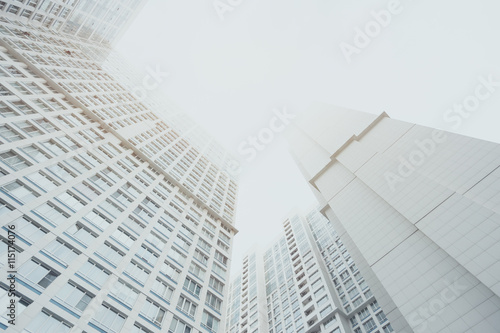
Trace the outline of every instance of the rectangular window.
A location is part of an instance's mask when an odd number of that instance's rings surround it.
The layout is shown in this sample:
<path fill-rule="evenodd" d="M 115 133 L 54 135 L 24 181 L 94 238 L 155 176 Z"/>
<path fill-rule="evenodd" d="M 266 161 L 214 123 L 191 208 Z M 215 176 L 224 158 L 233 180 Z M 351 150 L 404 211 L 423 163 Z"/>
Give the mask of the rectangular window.
<path fill-rule="evenodd" d="M 174 317 L 169 327 L 169 333 L 171 332 L 174 333 L 191 333 L 193 329 L 193 328 L 185 323 Z"/>
<path fill-rule="evenodd" d="M 99 288 L 105 283 L 111 273 L 105 269 L 101 266 L 97 264 L 92 261 L 86 261 L 82 266 L 77 273 L 82 277 Z"/>
<path fill-rule="evenodd" d="M 0 190 L 12 197 L 21 203 L 25 203 L 34 200 L 41 195 L 39 194 L 18 180 L 11 182 L 0 187 Z"/>
<path fill-rule="evenodd" d="M 32 220 L 26 216 L 22 216 L 12 222 L 17 225 L 16 229 L 16 233 L 20 236 L 26 241 L 32 244 L 44 236 L 48 231 L 37 223 Z"/>
<path fill-rule="evenodd" d="M 164 274 L 164 275 L 168 277 L 175 282 L 177 282 L 178 279 L 180 274 L 180 271 L 171 264 L 165 261 L 162 265 L 160 272 Z"/>
<path fill-rule="evenodd" d="M 91 323 L 107 332 L 111 332 L 116 333 L 120 332 L 127 317 L 119 311 L 104 303 L 103 302 L 100 309 L 96 311 L 96 315 L 94 319 L 92 319 Z"/>
<path fill-rule="evenodd" d="M 62 240 L 56 239 L 47 245 L 43 250 L 44 252 L 52 257 L 67 267 L 80 253 L 80 252 L 75 249 L 70 245 Z"/>
<path fill-rule="evenodd" d="M 117 248 L 106 241 L 105 243 L 101 245 L 99 249 L 95 252 L 104 259 L 108 261 L 115 266 L 117 266 L 121 261 L 125 255 L 125 253 L 121 251 Z"/>
<path fill-rule="evenodd" d="M 59 275 L 59 273 L 47 265 L 37 261 L 33 258 L 21 266 L 18 271 L 19 275 L 23 277 L 23 279 L 33 286 L 39 290 L 42 290 L 49 286 Z"/>
<path fill-rule="evenodd" d="M 224 284 L 220 281 L 212 276 L 210 276 L 209 285 L 211 287 L 217 291 L 222 294 L 224 289 Z"/>
<path fill-rule="evenodd" d="M 0 154 L 0 160 L 15 171 L 21 170 L 30 166 L 32 164 L 28 162 L 17 153 L 15 151 L 11 150 L 1 153 Z"/>
<path fill-rule="evenodd" d="M 215 317 L 211 314 L 205 311 L 203 312 L 202 321 L 202 326 L 203 326 L 211 331 L 215 333 L 219 331 L 220 320 Z"/>
<path fill-rule="evenodd" d="M 191 262 L 191 264 L 189 268 L 189 272 L 193 274 L 197 277 L 202 280 L 204 279 L 205 271 L 199 266 L 193 262 Z"/>
<path fill-rule="evenodd" d="M 194 295 L 198 296 L 200 295 L 201 287 L 202 289 L 201 285 L 196 282 L 192 279 L 188 277 L 186 277 L 183 288 L 187 291 Z"/>
<path fill-rule="evenodd" d="M 156 263 L 159 256 L 158 254 L 144 245 L 143 244 L 137 253 L 136 252 L 136 256 L 137 256 L 152 266 L 154 266 Z"/>
<path fill-rule="evenodd" d="M 50 202 L 48 202 L 36 207 L 35 212 L 44 219 L 51 224 L 57 226 L 64 222 L 69 216 L 69 215 L 56 206 Z"/>
<path fill-rule="evenodd" d="M 23 333 L 49 333 L 56 332 L 65 333 L 69 333 L 73 325 L 65 321 L 61 318 L 44 309 L 27 325 L 27 326 L 23 331 Z"/>
<path fill-rule="evenodd" d="M 155 324 L 161 327 L 161 325 L 165 317 L 166 311 L 163 307 L 160 306 L 156 303 L 148 299 L 146 299 L 146 301 L 141 311 L 141 314 L 145 316 L 146 318 L 150 320 Z"/>
<path fill-rule="evenodd" d="M 110 293 L 119 300 L 131 308 L 133 307 L 140 293 L 139 291 L 138 291 L 130 285 L 121 280 L 120 279 L 117 283 L 113 284 L 112 289 L 111 287 Z"/>
<path fill-rule="evenodd" d="M 192 318 L 194 318 L 196 311 L 197 306 L 194 302 L 187 298 L 183 295 L 182 294 L 179 298 L 177 305 L 177 309 Z"/>
<path fill-rule="evenodd" d="M 154 293 L 161 298 L 169 302 L 174 291 L 174 288 L 173 288 L 166 283 L 162 281 L 163 280 L 157 278 L 153 284 L 152 291 Z"/>
<path fill-rule="evenodd" d="M 69 281 L 66 285 L 59 289 L 55 297 L 55 299 L 59 301 L 64 305 L 68 307 L 73 310 L 80 312 L 84 311 L 94 296 L 83 288 L 71 281 Z"/>
<path fill-rule="evenodd" d="M 210 306 L 214 309 L 218 311 L 220 311 L 221 310 L 222 300 L 212 294 L 213 293 L 207 292 L 206 300 L 206 304 Z"/>
<path fill-rule="evenodd" d="M 129 233 L 120 227 L 111 235 L 111 237 L 122 245 L 127 248 L 130 248 L 136 240 L 136 238 L 134 237 Z"/>
<path fill-rule="evenodd" d="M 128 264 L 128 265 L 124 271 L 124 273 L 126 273 L 141 284 L 144 285 L 149 276 L 150 273 L 151 272 L 141 266 L 137 263 L 133 261 Z"/>

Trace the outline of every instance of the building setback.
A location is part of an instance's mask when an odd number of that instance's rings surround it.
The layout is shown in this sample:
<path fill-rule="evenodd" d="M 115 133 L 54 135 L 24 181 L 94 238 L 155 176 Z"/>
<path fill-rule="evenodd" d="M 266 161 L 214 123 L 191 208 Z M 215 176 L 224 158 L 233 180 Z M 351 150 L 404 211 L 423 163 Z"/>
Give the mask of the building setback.
<path fill-rule="evenodd" d="M 392 327 L 339 236 L 327 219 L 314 209 L 305 216 L 294 214 L 283 222 L 284 232 L 266 251 L 253 250 L 244 258 L 242 273 L 232 280 L 228 302 L 226 328 L 226 333 L 287 332 L 310 333 L 314 332 L 343 333 L 373 332 L 384 333 L 393 332 Z"/>
<path fill-rule="evenodd" d="M 15 274 L 16 325 L 11 324 L 8 309 L 2 305 L 0 327 L 8 332 L 176 332 L 222 332 L 232 240 L 237 230 L 233 227 L 237 181 L 223 171 L 231 157 L 213 141 L 195 128 L 177 130 L 157 108 L 139 100 L 99 65 L 109 51 L 105 46 L 41 28 L 36 28 L 0 17 L 0 211 L 2 221 L 1 240 L 0 296 L 3 304 L 8 304 L 9 275 Z M 15 231 L 15 262 L 7 266 L 9 230 Z"/>
<path fill-rule="evenodd" d="M 500 325 L 500 145 L 391 119 L 384 112 L 380 116 L 318 104 L 301 118 L 297 118 L 289 135 L 290 148 L 300 168 L 322 206 L 321 212 L 326 215 L 342 239 L 396 331 L 401 332 L 497 332 Z"/>

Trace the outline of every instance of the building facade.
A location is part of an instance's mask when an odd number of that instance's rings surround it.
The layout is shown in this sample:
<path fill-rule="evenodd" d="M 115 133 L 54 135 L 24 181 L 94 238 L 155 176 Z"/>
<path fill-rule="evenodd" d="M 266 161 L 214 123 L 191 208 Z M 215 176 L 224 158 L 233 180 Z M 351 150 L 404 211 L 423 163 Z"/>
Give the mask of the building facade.
<path fill-rule="evenodd" d="M 301 170 L 322 206 L 321 212 L 326 215 L 340 236 L 396 331 L 401 332 L 497 332 L 500 325 L 500 213 L 499 209 L 500 195 L 500 145 L 391 119 L 386 114 L 376 115 L 318 104 L 305 115 L 297 118 L 289 135 L 290 148 Z"/>
<path fill-rule="evenodd" d="M 89 0 L 5 0 L 0 2 L 0 15 L 29 24 L 33 26 L 45 28 L 56 31 L 61 31 L 69 35 L 101 44 L 112 45 L 119 39 L 145 4 L 147 0 L 109 0 L 105 1 Z"/>
<path fill-rule="evenodd" d="M 0 327 L 7 332 L 183 332 L 222 332 L 232 241 L 235 232 L 234 217 L 237 181 L 224 171 L 224 165 L 231 158 L 211 140 L 199 140 L 206 135 L 188 126 L 178 130 L 153 106 L 136 98 L 128 89 L 101 67 L 100 63 L 109 49 L 93 42 L 70 37 L 63 33 L 30 26 L 0 16 L 0 213 L 2 219 L 0 285 L 2 305 L 15 301 L 14 319 L 7 306 L 2 306 Z M 15 298 L 9 292 L 13 287 Z"/>
<path fill-rule="evenodd" d="M 327 219 L 315 209 L 304 216 L 295 214 L 283 221 L 284 232 L 265 252 L 253 251 L 244 259 L 242 273 L 232 280 L 228 302 L 226 328 L 226 333 L 252 333 L 263 332 L 278 333 L 282 332 L 291 333 L 319 332 L 336 333 L 366 332 L 381 333 L 395 332 L 339 236 Z"/>

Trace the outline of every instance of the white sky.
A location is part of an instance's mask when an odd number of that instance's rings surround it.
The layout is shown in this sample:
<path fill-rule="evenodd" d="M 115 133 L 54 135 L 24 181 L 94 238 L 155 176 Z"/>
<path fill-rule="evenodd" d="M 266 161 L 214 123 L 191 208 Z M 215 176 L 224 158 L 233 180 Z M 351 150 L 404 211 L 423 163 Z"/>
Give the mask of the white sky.
<path fill-rule="evenodd" d="M 442 0 L 400 0 L 400 13 L 393 15 L 390 23 L 348 64 L 339 47 L 340 42 L 353 43 L 356 26 L 362 29 L 373 20 L 371 12 L 388 8 L 390 1 L 314 0 L 243 0 L 221 21 L 210 0 L 172 1 L 150 0 L 117 46 L 117 50 L 140 69 L 159 67 L 170 74 L 160 89 L 235 154 L 240 143 L 250 135 L 256 135 L 273 117 L 272 109 L 284 107 L 291 113 L 301 113 L 311 102 L 320 101 L 377 114 L 384 110 L 393 118 L 444 129 L 500 143 L 500 86 L 456 129 L 443 120 L 443 114 L 455 104 L 474 94 L 481 75 L 500 81 L 500 19 L 500 2 L 496 0 Z M 304 209 L 311 206 L 315 201 L 300 173 L 286 151 L 286 146 L 279 134 L 251 163 L 246 163 L 241 176 L 236 223 L 240 233 L 236 236 L 233 257 L 237 267 L 244 252 L 255 243 L 266 245 L 281 231 L 281 221 L 295 206 Z"/>

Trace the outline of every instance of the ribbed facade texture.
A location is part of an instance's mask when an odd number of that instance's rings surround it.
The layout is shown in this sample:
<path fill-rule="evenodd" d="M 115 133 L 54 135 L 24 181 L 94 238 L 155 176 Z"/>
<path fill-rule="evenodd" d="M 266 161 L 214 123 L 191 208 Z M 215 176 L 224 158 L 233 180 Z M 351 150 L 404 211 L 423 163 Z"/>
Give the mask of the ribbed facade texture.
<path fill-rule="evenodd" d="M 244 259 L 242 273 L 232 280 L 227 312 L 226 333 L 284 332 L 313 333 L 325 332 L 332 333 L 369 332 L 388 333 L 394 331 L 391 325 L 339 236 L 327 219 L 314 209 L 305 216 L 294 214 L 283 222 L 284 232 L 269 248 L 262 252 L 253 251 Z"/>
<path fill-rule="evenodd" d="M 390 321 L 396 332 L 498 332 L 500 323 L 500 145 L 391 119 L 384 113 L 378 116 L 356 111 L 322 105 L 317 105 L 302 117 L 297 117 L 289 137 L 290 148 L 298 164 L 322 206 L 321 210 L 328 218 L 339 235 Z"/>
<path fill-rule="evenodd" d="M 140 100 L 100 65 L 110 49 L 62 33 L 34 27 L 0 17 L 0 212 L 2 220 L 0 286 L 2 304 L 0 328 L 8 332 L 208 332 L 222 332 L 232 240 L 236 230 L 233 226 L 237 184 L 224 170 L 224 164 L 231 158 L 212 140 L 199 140 L 206 135 L 188 127 L 176 130 L 158 108 Z M 16 276 L 16 317 L 13 325 L 7 307 L 11 273 Z M 12 268 L 7 260 L 9 231 L 15 231 L 15 258 Z"/>

